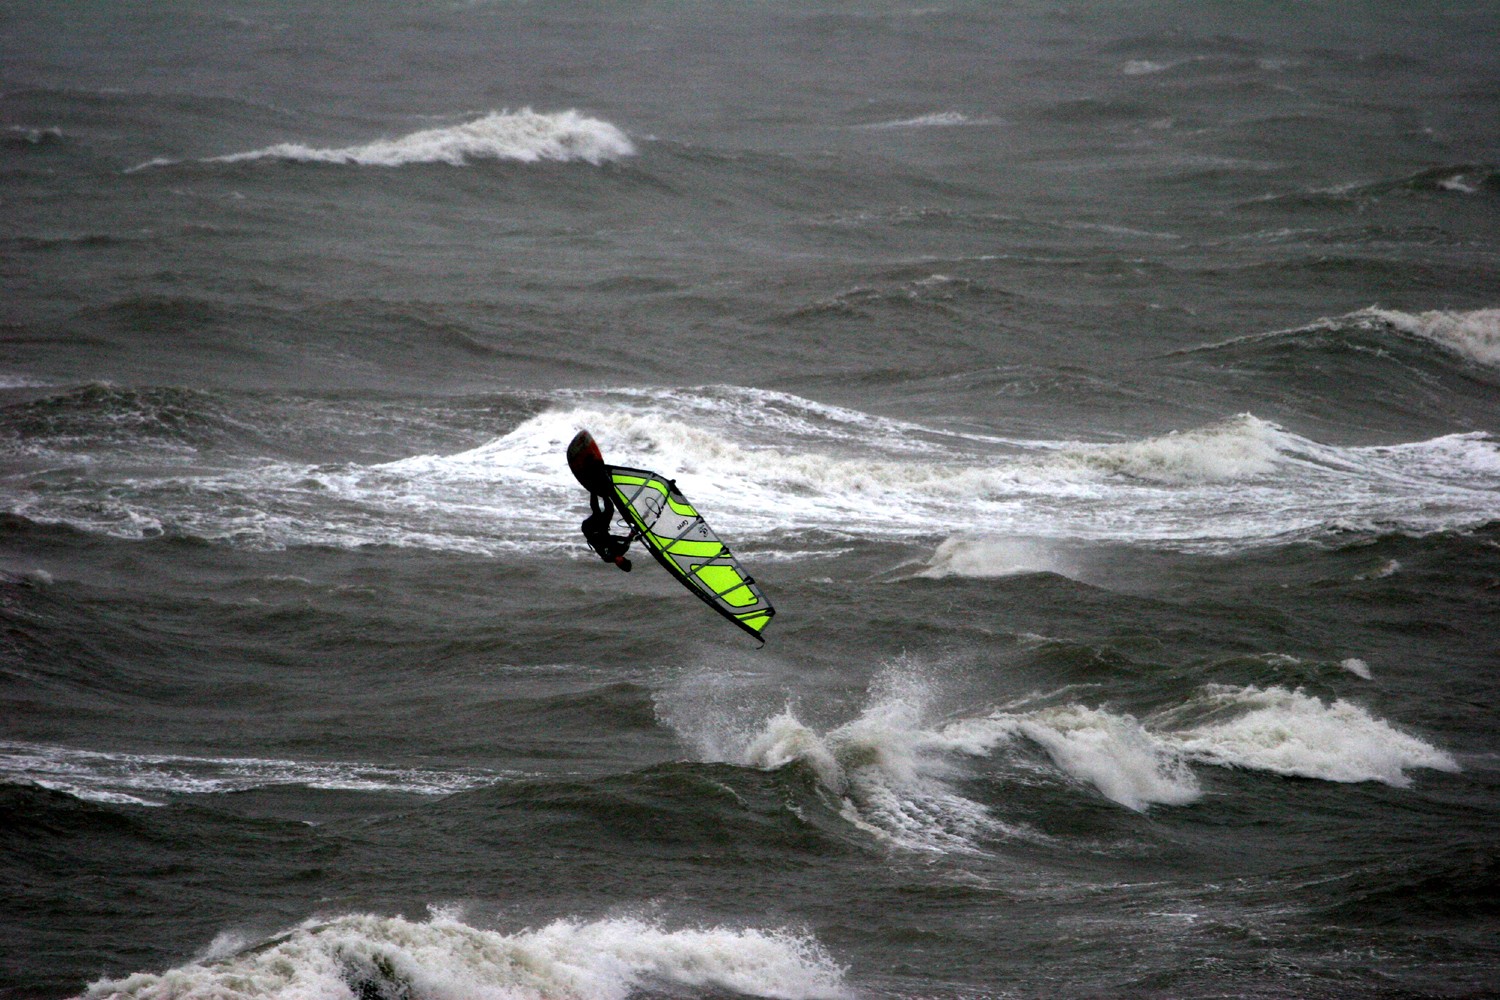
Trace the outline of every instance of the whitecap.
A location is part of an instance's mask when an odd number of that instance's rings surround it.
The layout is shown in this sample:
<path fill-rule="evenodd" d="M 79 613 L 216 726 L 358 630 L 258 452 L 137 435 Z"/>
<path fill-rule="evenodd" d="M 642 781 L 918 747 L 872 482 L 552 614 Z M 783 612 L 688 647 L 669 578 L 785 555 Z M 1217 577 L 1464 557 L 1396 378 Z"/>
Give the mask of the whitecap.
<path fill-rule="evenodd" d="M 1265 474 L 1275 469 L 1286 436 L 1279 426 L 1247 414 L 1203 428 L 1169 434 L 1126 444 L 1075 448 L 1063 456 L 1080 464 L 1145 480 L 1167 484 L 1184 484 L 1229 482 Z"/>
<path fill-rule="evenodd" d="M 956 744 L 986 756 L 994 747 L 1022 736 L 1044 749 L 1057 767 L 1073 779 L 1092 787 L 1108 799 L 1135 811 L 1144 811 L 1152 805 L 1187 805 L 1202 796 L 1197 780 L 1176 753 L 1131 716 L 1072 704 L 1022 713 L 997 712 L 985 719 L 955 722 L 945 732 Z"/>
<path fill-rule="evenodd" d="M 348 147 L 324 148 L 298 143 L 283 143 L 251 151 L 209 158 L 206 162 L 233 163 L 266 159 L 384 167 L 439 163 L 461 166 L 476 160 L 498 160 L 528 163 L 581 161 L 596 165 L 632 156 L 637 150 L 627 135 L 614 125 L 573 110 L 545 113 L 527 109 L 495 112 L 470 121 Z M 134 169 L 168 165 L 178 161 L 155 160 Z"/>
<path fill-rule="evenodd" d="M 558 920 L 539 928 L 510 933 L 471 927 L 452 911 L 435 910 L 426 922 L 360 913 L 310 921 L 245 950 L 224 954 L 243 940 L 234 935 L 220 936 L 200 960 L 160 974 L 141 973 L 91 984 L 84 998 L 154 1000 L 188 996 L 238 1000 L 317 997 L 333 1000 L 376 995 L 493 1000 L 622 1000 L 643 989 L 726 991 L 748 996 L 808 1000 L 847 997 L 843 969 L 812 936 L 792 930 L 714 927 L 671 929 L 640 919 Z"/>
<path fill-rule="evenodd" d="M 1483 365 L 1500 367 L 1500 307 L 1467 311 L 1429 311 L 1415 314 L 1372 307 L 1351 315 L 1355 319 L 1371 319 L 1387 324 L 1402 333 L 1438 344 Z"/>
<path fill-rule="evenodd" d="M 938 579 L 948 577 L 975 578 L 995 578 L 1029 573 L 1048 572 L 1076 578 L 1078 570 L 1072 557 L 1063 553 L 1058 545 L 1041 539 L 977 537 L 955 535 L 944 540 L 928 559 L 926 565 L 914 574 L 918 577 Z"/>
<path fill-rule="evenodd" d="M 1377 781 L 1396 787 L 1407 787 L 1411 781 L 1406 772 L 1419 767 L 1454 772 L 1460 768 L 1448 754 L 1370 714 L 1366 709 L 1339 698 L 1327 703 L 1300 690 L 1210 685 L 1177 713 L 1229 716 L 1163 735 L 1184 758 L 1201 763 L 1337 782 Z"/>
<path fill-rule="evenodd" d="M 1151 75 L 1163 72 L 1171 68 L 1175 63 L 1165 63 L 1144 59 L 1128 60 L 1121 66 L 1120 71 L 1123 75 L 1130 76 Z"/>

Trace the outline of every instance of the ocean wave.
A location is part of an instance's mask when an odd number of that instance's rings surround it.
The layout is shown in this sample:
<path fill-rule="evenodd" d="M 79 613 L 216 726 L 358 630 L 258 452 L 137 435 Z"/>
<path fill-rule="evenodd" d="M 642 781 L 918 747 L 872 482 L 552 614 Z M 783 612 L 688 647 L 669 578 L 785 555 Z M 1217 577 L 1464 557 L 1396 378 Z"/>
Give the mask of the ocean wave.
<path fill-rule="evenodd" d="M 56 144 L 63 141 L 64 134 L 61 128 L 56 126 L 35 127 L 7 125 L 3 133 L 9 144 L 25 147 L 33 147 Z"/>
<path fill-rule="evenodd" d="M 1322 318 L 1302 327 L 1254 334 L 1177 352 L 1181 354 L 1222 351 L 1226 349 L 1270 343 L 1306 343 L 1310 338 L 1345 337 L 1357 333 L 1392 334 L 1435 347 L 1474 363 L 1489 367 L 1500 367 L 1500 309 L 1490 308 L 1466 311 L 1434 310 L 1416 313 L 1371 306 L 1351 313 Z"/>
<path fill-rule="evenodd" d="M 942 853 L 978 852 L 983 837 L 1027 834 L 992 817 L 984 806 L 956 792 L 952 782 L 960 775 L 951 756 L 952 744 L 932 726 L 936 688 L 915 663 L 903 657 L 887 665 L 871 686 L 869 699 L 854 719 L 822 731 L 803 722 L 791 705 L 767 713 L 765 704 L 722 677 L 694 676 L 658 696 L 658 715 L 706 760 L 771 770 L 793 764 L 807 767 L 850 825 L 891 845 L 914 851 Z"/>
<path fill-rule="evenodd" d="M 1273 471 L 1289 437 L 1276 425 L 1245 413 L 1235 418 L 1202 428 L 1169 434 L 1132 443 L 1069 450 L 1063 454 L 1065 459 L 1089 467 L 1160 483 L 1181 484 L 1229 482 L 1255 477 Z"/>
<path fill-rule="evenodd" d="M 191 996 L 235 1000 L 289 1000 L 293 998 L 428 997 L 472 997 L 496 1000 L 622 1000 L 643 989 L 721 991 L 746 996 L 807 1000 L 848 997 L 844 970 L 815 939 L 801 932 L 715 927 L 668 930 L 656 923 L 628 917 L 596 920 L 561 919 L 537 929 L 508 933 L 471 927 L 455 910 L 435 910 L 425 922 L 360 913 L 310 921 L 264 942 L 250 942 L 231 932 L 219 937 L 200 960 L 161 974 L 142 973 L 92 984 L 79 1000 L 161 1000 Z"/>
<path fill-rule="evenodd" d="M 1325 205 L 1332 207 L 1363 206 L 1388 197 L 1472 197 L 1500 193 L 1500 168 L 1492 164 L 1470 164 L 1437 165 L 1408 175 L 1371 181 L 1363 180 L 1289 193 L 1264 196 L 1249 204 L 1293 207 Z"/>
<path fill-rule="evenodd" d="M 547 114 L 528 109 L 495 112 L 462 124 L 424 130 L 397 137 L 349 147 L 319 148 L 297 143 L 283 143 L 261 149 L 211 158 L 201 162 L 228 163 L 268 160 L 388 167 L 441 162 L 459 167 L 475 160 L 496 160 L 535 163 L 541 161 L 569 162 L 581 161 L 597 165 L 635 155 L 635 144 L 616 126 L 573 110 Z M 181 161 L 155 160 L 136 168 L 170 165 Z"/>
<path fill-rule="evenodd" d="M 1021 737 L 1044 749 L 1056 766 L 1073 780 L 1092 787 L 1109 800 L 1138 812 L 1155 805 L 1187 805 L 1202 796 L 1197 780 L 1177 755 L 1133 717 L 1074 704 L 1021 713 L 998 712 L 984 719 L 960 721 L 949 725 L 943 734 L 958 747 L 974 755 L 988 756 L 997 746 L 1012 744 Z"/>
<path fill-rule="evenodd" d="M 1130 810 L 1191 805 L 1203 794 L 1193 766 L 1213 766 L 1346 783 L 1372 781 L 1407 788 L 1411 769 L 1458 770 L 1453 757 L 1342 699 L 1327 704 L 1297 688 L 1208 685 L 1181 702 L 1144 717 L 1071 701 L 1027 709 L 1024 702 L 975 717 L 953 718 L 940 711 L 944 682 L 906 655 L 885 664 L 871 684 L 867 700 L 852 720 L 822 729 L 806 724 L 792 706 L 768 707 L 776 693 L 730 676 L 689 675 L 658 695 L 658 716 L 705 760 L 769 769 L 795 764 L 807 768 L 851 825 L 905 850 L 971 854 L 996 837 L 1044 839 L 1043 833 L 1009 823 L 959 792 L 963 758 L 989 758 L 1024 769 L 1024 746 L 1039 747 L 1062 776 Z"/>
<path fill-rule="evenodd" d="M 1187 805 L 1201 798 L 1200 786 L 1189 765 L 1208 765 L 1344 783 L 1373 781 L 1404 789 L 1412 783 L 1407 771 L 1422 768 L 1456 772 L 1459 766 L 1448 754 L 1370 714 L 1367 710 L 1339 698 L 1328 704 L 1302 691 L 1278 687 L 1208 685 L 1184 702 L 1139 720 L 1130 715 L 1073 703 L 1027 711 L 998 711 L 986 717 L 952 722 L 941 733 L 955 748 L 977 756 L 990 756 L 998 747 L 1013 746 L 1019 736 L 1042 748 L 1063 773 L 1125 807 L 1141 812 L 1153 805 Z"/>
<path fill-rule="evenodd" d="M 1163 735 L 1171 747 L 1186 759 L 1201 763 L 1337 782 L 1377 781 L 1395 787 L 1409 787 L 1407 771 L 1419 768 L 1454 771 L 1460 770 L 1452 756 L 1372 716 L 1366 709 L 1341 699 L 1326 703 L 1300 690 L 1210 685 L 1185 705 L 1164 716 L 1164 720 L 1200 714 L 1212 717 L 1200 724 Z"/>
<path fill-rule="evenodd" d="M 290 785 L 327 790 L 434 795 L 444 795 L 497 783 L 505 776 L 489 772 L 392 767 L 350 762 L 316 762 L 246 758 L 210 758 L 189 756 L 92 751 L 65 747 L 0 741 L 0 780 L 33 784 L 88 801 L 147 806 L 165 805 L 164 797 L 223 793 Z"/>
<path fill-rule="evenodd" d="M 948 577 L 979 578 L 993 578 L 1029 573 L 1048 572 L 1076 578 L 1079 572 L 1075 559 L 1054 542 L 1032 538 L 1000 538 L 955 535 L 944 540 L 915 576 L 936 579 Z"/>
<path fill-rule="evenodd" d="M 1500 367 L 1500 309 L 1494 308 L 1469 311 L 1431 311 L 1414 314 L 1371 307 L 1344 318 L 1356 322 L 1375 322 L 1384 324 L 1401 333 L 1436 344 L 1482 365 Z"/>
<path fill-rule="evenodd" d="M 561 456 L 574 432 L 589 427 L 613 463 L 651 467 L 674 477 L 726 537 L 744 542 L 811 530 L 889 539 L 948 538 L 923 575 L 983 576 L 1033 568 L 1070 573 L 1060 554 L 1077 543 L 1109 541 L 1221 552 L 1317 536 L 1335 526 L 1368 523 L 1383 532 L 1423 533 L 1472 527 L 1500 519 L 1500 444 L 1481 432 L 1371 448 L 1324 445 L 1249 414 L 1197 428 L 1120 443 L 1008 439 L 948 432 L 774 393 L 722 387 L 556 393 L 541 414 L 526 406 L 512 430 L 462 452 L 420 454 L 390 462 L 314 464 L 271 457 L 286 436 L 233 401 L 185 394 L 91 390 L 18 408 L 38 433 L 0 437 L 0 449 L 38 466 L 37 478 L 18 477 L 0 498 L 11 514 L 121 537 L 185 535 L 249 547 L 392 545 L 489 554 L 572 548 L 583 499 Z M 1004 553 L 995 539 L 1035 539 L 1028 556 L 1014 541 Z"/>

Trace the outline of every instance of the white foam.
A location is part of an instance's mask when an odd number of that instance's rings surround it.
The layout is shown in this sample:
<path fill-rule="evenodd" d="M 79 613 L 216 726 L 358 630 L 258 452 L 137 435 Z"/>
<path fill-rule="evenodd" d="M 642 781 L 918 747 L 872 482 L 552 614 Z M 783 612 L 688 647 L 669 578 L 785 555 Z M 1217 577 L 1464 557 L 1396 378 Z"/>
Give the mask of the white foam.
<path fill-rule="evenodd" d="M 1351 657 L 1343 660 L 1340 665 L 1345 670 L 1365 680 L 1372 680 L 1372 674 L 1368 665 L 1364 660 L 1357 658 Z"/>
<path fill-rule="evenodd" d="M 704 990 L 797 1000 L 847 997 L 843 970 L 812 936 L 792 931 L 714 927 L 671 930 L 641 919 L 559 920 L 543 927 L 509 934 L 470 926 L 452 912 L 437 911 L 426 921 L 358 914 L 308 922 L 247 951 L 193 963 L 158 975 L 145 973 L 93 983 L 83 997 L 149 1000 L 196 997 L 218 1000 L 349 1000 L 366 995 L 417 996 L 434 1000 L 623 1000 L 640 990 Z"/>
<path fill-rule="evenodd" d="M 0 390 L 49 387 L 53 384 L 28 376 L 15 373 L 0 372 Z"/>
<path fill-rule="evenodd" d="M 1384 579 L 1394 575 L 1400 571 L 1401 567 L 1399 560 L 1391 559 L 1373 571 L 1355 575 L 1354 580 L 1367 580 Z"/>
<path fill-rule="evenodd" d="M 305 762 L 272 759 L 199 757 L 182 755 L 115 753 L 16 742 L 0 742 L 0 779 L 34 783 L 85 800 L 117 804 L 164 805 L 159 796 L 210 794 L 288 785 L 343 791 L 442 795 L 496 783 L 505 776 L 492 772 L 387 767 L 349 762 Z"/>
<path fill-rule="evenodd" d="M 545 113 L 527 109 L 495 112 L 464 123 L 416 132 L 395 138 L 342 148 L 320 148 L 297 143 L 283 143 L 252 151 L 211 158 L 205 162 L 233 163 L 266 159 L 386 167 L 438 162 L 458 166 L 477 160 L 501 160 L 527 163 L 583 161 L 595 165 L 632 156 L 637 151 L 628 137 L 616 126 L 573 110 Z M 142 167 L 169 165 L 177 161 L 155 160 Z"/>
<path fill-rule="evenodd" d="M 1468 175 L 1464 173 L 1457 173 L 1438 181 L 1438 187 L 1444 190 L 1470 195 L 1479 193 L 1480 188 L 1469 180 Z"/>
<path fill-rule="evenodd" d="M 1129 60 L 1121 66 L 1120 71 L 1123 75 L 1129 76 L 1150 75 L 1161 73 L 1172 68 L 1177 63 L 1164 63 L 1151 60 L 1141 59 L 1137 60 Z"/>
<path fill-rule="evenodd" d="M 1494 308 L 1469 311 L 1431 311 L 1414 314 L 1372 307 L 1354 314 L 1353 318 L 1373 319 L 1387 324 L 1403 333 L 1436 343 L 1483 365 L 1500 367 L 1500 309 Z"/>
<path fill-rule="evenodd" d="M 875 123 L 859 127 L 874 130 L 909 129 L 913 128 L 952 127 L 988 123 L 983 119 L 976 119 L 957 111 L 946 111 L 929 113 L 909 118 Z"/>
<path fill-rule="evenodd" d="M 1190 760 L 1216 765 L 1265 771 L 1277 774 L 1340 782 L 1377 781 L 1400 788 L 1411 784 L 1406 772 L 1419 767 L 1455 772 L 1460 768 L 1451 756 L 1373 716 L 1365 709 L 1339 698 L 1328 704 L 1300 690 L 1210 685 L 1180 711 L 1229 717 L 1165 735 L 1173 747 Z"/>
<path fill-rule="evenodd" d="M 22 140 L 31 145 L 38 145 L 61 140 L 64 134 L 61 128 L 56 126 L 44 127 L 32 127 L 11 125 L 6 127 L 6 132 L 17 136 Z"/>

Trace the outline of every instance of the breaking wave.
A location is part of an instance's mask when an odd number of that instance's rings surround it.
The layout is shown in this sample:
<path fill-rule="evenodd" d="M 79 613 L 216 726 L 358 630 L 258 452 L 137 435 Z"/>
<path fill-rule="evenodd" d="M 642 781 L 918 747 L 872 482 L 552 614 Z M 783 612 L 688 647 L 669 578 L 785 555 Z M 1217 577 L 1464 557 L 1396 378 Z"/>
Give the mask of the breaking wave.
<path fill-rule="evenodd" d="M 357 914 L 307 922 L 268 941 L 252 944 L 232 934 L 221 935 L 200 960 L 161 974 L 142 973 L 92 984 L 79 1000 L 213 997 L 217 1000 L 289 1000 L 312 997 L 341 1000 L 376 997 L 422 997 L 437 1000 L 623 1000 L 641 988 L 711 990 L 747 996 L 808 1000 L 847 996 L 843 970 L 811 936 L 786 930 L 711 928 L 670 930 L 640 919 L 559 920 L 537 929 L 508 934 L 469 926 L 457 912 L 437 910 L 425 921 Z"/>
<path fill-rule="evenodd" d="M 1372 307 L 1350 315 L 1350 319 L 1383 323 L 1403 334 L 1431 342 L 1485 366 L 1500 366 L 1500 309 L 1485 309 L 1465 312 L 1431 311 L 1415 314 Z"/>
<path fill-rule="evenodd" d="M 1109 800 L 1138 812 L 1155 805 L 1187 805 L 1202 795 L 1197 781 L 1182 759 L 1133 717 L 1072 704 L 1023 713 L 997 712 L 986 718 L 951 723 L 943 733 L 956 747 L 976 756 L 988 756 L 1001 745 L 1014 749 L 1021 739 L 1041 747 L 1068 778 L 1092 787 Z"/>
<path fill-rule="evenodd" d="M 964 758 L 989 758 L 1000 766 L 1030 771 L 1026 747 L 1040 748 L 1063 777 L 1131 810 L 1190 805 L 1203 796 L 1193 766 L 1214 766 L 1345 783 L 1372 781 L 1407 788 L 1412 769 L 1459 770 L 1453 757 L 1342 699 L 1327 703 L 1297 688 L 1207 685 L 1181 703 L 1144 718 L 1075 702 L 1026 709 L 1019 704 L 979 717 L 946 718 L 940 708 L 942 685 L 905 656 L 887 664 L 872 682 L 866 703 L 850 721 L 820 729 L 805 723 L 795 707 L 767 708 L 774 692 L 749 689 L 741 678 L 697 674 L 658 696 L 658 715 L 704 759 L 769 770 L 795 764 L 808 769 L 848 823 L 899 848 L 943 853 L 980 851 L 986 838 L 1009 837 L 1037 839 L 1042 833 L 1008 824 L 960 792 Z"/>
<path fill-rule="evenodd" d="M 389 167 L 441 162 L 459 167 L 475 160 L 585 162 L 596 165 L 634 155 L 636 151 L 630 139 L 616 126 L 573 110 L 544 114 L 528 108 L 517 111 L 495 112 L 462 124 L 419 131 L 392 139 L 383 139 L 361 145 L 338 148 L 319 148 L 297 143 L 284 143 L 252 151 L 211 158 L 205 162 L 230 163 L 270 159 L 300 162 Z M 155 160 L 141 167 L 169 165 L 179 161 Z"/>
<path fill-rule="evenodd" d="M 1026 712 L 1002 711 L 981 719 L 952 722 L 942 734 L 971 754 L 984 755 L 1021 737 L 1042 748 L 1062 772 L 1120 805 L 1139 811 L 1154 805 L 1184 805 L 1196 801 L 1202 793 L 1189 765 L 1217 766 L 1342 783 L 1373 781 L 1404 788 L 1412 783 L 1407 771 L 1422 768 L 1456 772 L 1459 766 L 1448 754 L 1370 714 L 1367 710 L 1339 698 L 1328 704 L 1298 688 L 1208 685 L 1183 703 L 1144 719 L 1077 704 L 1048 707 Z"/>
<path fill-rule="evenodd" d="M 702 675 L 659 697 L 659 715 L 705 759 L 769 770 L 797 763 L 809 769 L 843 818 L 856 828 L 894 846 L 916 851 L 974 852 L 982 835 L 1020 832 L 999 822 L 980 804 L 961 795 L 952 786 L 960 774 L 952 755 L 953 743 L 932 725 L 935 689 L 914 664 L 904 658 L 888 665 L 871 685 L 869 700 L 854 719 L 822 731 L 802 721 L 791 705 L 772 712 L 721 677 Z"/>
<path fill-rule="evenodd" d="M 1074 559 L 1065 553 L 1056 545 L 1039 539 L 970 537 L 959 535 L 944 540 L 916 576 L 937 579 L 946 577 L 993 578 L 1028 573 L 1049 572 L 1073 578 L 1078 572 Z"/>
<path fill-rule="evenodd" d="M 1199 429 L 1173 433 L 1132 443 L 1069 450 L 1066 456 L 1082 465 L 1145 480 L 1168 484 L 1214 483 L 1234 481 L 1265 474 L 1274 469 L 1289 437 L 1274 424 L 1246 414 L 1231 420 Z"/>
<path fill-rule="evenodd" d="M 1472 527 L 1500 518 L 1500 447 L 1484 432 L 1378 447 L 1326 446 L 1248 414 L 1196 428 L 1128 442 L 1024 441 L 946 432 L 761 390 L 714 386 L 684 389 L 559 392 L 540 404 L 554 407 L 520 421 L 510 431 L 465 451 L 416 455 L 390 462 L 317 464 L 257 457 L 283 432 L 266 424 L 264 406 L 247 422 L 236 401 L 202 393 L 150 396 L 99 391 L 68 398 L 66 414 L 31 403 L 12 412 L 34 423 L 27 434 L 0 435 L 0 451 L 52 473 L 34 489 L 23 474 L 0 494 L 12 514 L 133 539 L 183 534 L 250 547 L 385 544 L 487 554 L 570 548 L 580 497 L 560 456 L 578 428 L 591 428 L 610 460 L 668 470 L 725 535 L 743 540 L 816 530 L 898 539 L 945 537 L 922 576 L 988 576 L 1042 569 L 1073 575 L 1057 544 L 1104 540 L 1219 552 L 1284 542 L 1360 525 L 1413 533 Z M 236 443 L 232 453 L 200 454 L 225 437 Z M 110 435 L 107 454 L 88 436 L 97 426 Z M 131 456 L 149 456 L 157 469 L 145 472 Z"/>
<path fill-rule="evenodd" d="M 1300 690 L 1210 685 L 1182 708 L 1166 716 L 1208 715 L 1200 724 L 1165 734 L 1169 745 L 1186 759 L 1207 764 L 1264 771 L 1276 774 L 1338 782 L 1374 781 L 1403 788 L 1411 783 L 1406 771 L 1418 768 L 1455 771 L 1460 768 L 1450 755 L 1372 716 L 1366 709 L 1341 699 L 1326 703 Z"/>

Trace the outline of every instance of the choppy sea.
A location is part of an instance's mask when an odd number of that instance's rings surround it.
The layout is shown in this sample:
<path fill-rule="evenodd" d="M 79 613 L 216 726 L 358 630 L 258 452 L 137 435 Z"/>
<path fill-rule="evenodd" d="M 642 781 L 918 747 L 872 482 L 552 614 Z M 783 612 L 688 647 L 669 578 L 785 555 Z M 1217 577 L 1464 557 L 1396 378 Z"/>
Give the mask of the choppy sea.
<path fill-rule="evenodd" d="M 1480 997 L 1500 989 L 1500 9 L 1491 3 L 625 2 L 163 0 L 153 4 L 22 2 L 0 8 L 0 997 L 609 1000 L 664 998 Z M 591 429 L 609 460 L 672 475 L 778 607 L 761 649 L 643 559 L 627 577 L 589 555 L 577 528 L 588 507 L 562 456 L 577 429 Z"/>

